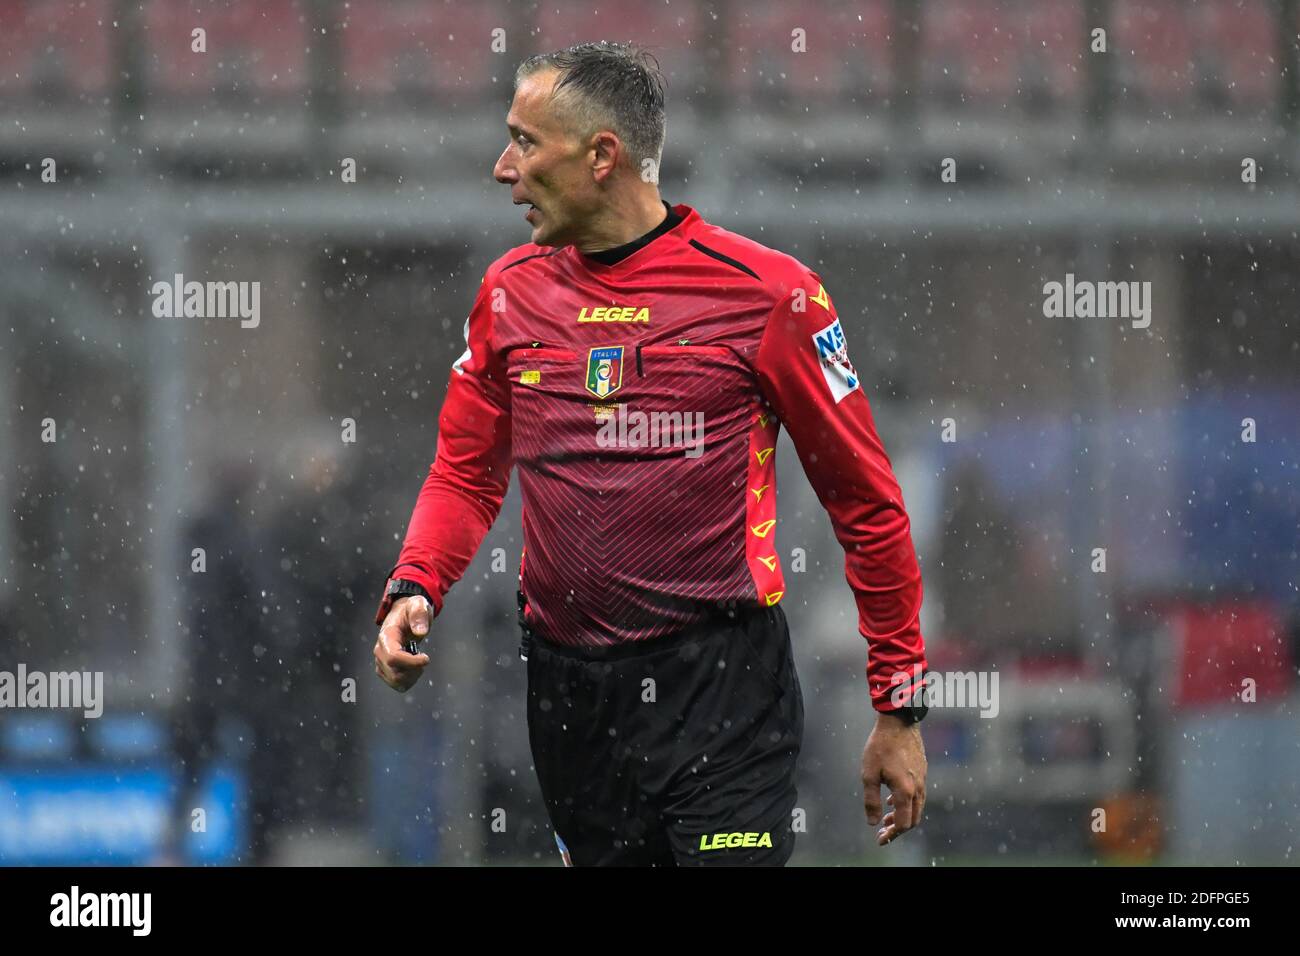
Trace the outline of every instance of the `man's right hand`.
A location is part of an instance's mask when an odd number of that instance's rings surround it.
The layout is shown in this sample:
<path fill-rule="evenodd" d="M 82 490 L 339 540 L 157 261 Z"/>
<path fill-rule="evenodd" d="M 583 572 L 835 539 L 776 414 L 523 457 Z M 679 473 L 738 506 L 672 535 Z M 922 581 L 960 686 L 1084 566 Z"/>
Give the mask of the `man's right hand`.
<path fill-rule="evenodd" d="M 404 649 L 408 641 L 422 639 L 428 633 L 432 609 L 427 600 L 421 595 L 407 595 L 394 602 L 379 631 L 374 650 L 377 674 L 388 685 L 403 693 L 416 683 L 430 659 L 426 653 L 414 655 Z"/>

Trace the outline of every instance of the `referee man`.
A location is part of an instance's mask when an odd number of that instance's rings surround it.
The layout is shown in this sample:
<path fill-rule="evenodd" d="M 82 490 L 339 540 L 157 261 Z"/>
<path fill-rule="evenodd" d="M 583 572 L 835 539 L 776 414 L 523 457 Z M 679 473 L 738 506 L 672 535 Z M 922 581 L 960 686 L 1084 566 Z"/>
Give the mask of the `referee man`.
<path fill-rule="evenodd" d="M 409 690 L 430 660 L 418 647 L 500 511 L 513 468 L 519 471 L 524 536 L 518 600 L 527 676 L 528 735 L 541 790 L 566 865 L 783 865 L 794 848 L 795 768 L 805 715 L 781 601 L 785 591 L 777 547 L 774 449 L 784 426 L 840 542 L 867 649 L 866 683 L 877 717 L 861 758 L 865 813 L 882 846 L 920 823 L 925 802 L 926 760 L 919 728 L 925 656 L 918 620 L 922 590 L 907 512 L 822 278 L 792 257 L 710 224 L 695 209 L 660 199 L 657 172 L 665 135 L 665 87 L 655 58 L 633 45 L 595 42 L 529 58 L 520 65 L 507 121 L 510 140 L 493 169 L 532 228 L 530 242 L 512 249 L 488 267 L 465 325 L 466 350 L 454 364 L 438 422 L 437 448 L 376 616 L 375 670 L 394 689 Z"/>

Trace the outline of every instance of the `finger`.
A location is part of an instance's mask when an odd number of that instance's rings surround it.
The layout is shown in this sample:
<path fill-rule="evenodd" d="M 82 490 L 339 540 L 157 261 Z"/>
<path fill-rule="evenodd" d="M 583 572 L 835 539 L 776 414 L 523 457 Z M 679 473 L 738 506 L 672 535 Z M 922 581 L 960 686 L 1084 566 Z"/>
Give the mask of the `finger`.
<path fill-rule="evenodd" d="M 882 810 L 881 803 L 881 778 L 880 767 L 869 754 L 864 754 L 862 772 L 864 809 L 869 825 L 874 826 L 879 822 Z"/>
<path fill-rule="evenodd" d="M 880 795 L 880 786 L 879 781 L 864 780 L 864 809 L 869 825 L 876 825 L 880 820 L 882 809 Z"/>
<path fill-rule="evenodd" d="M 903 832 L 912 827 L 913 815 L 914 795 L 910 790 L 892 793 L 893 798 L 894 814 L 898 831 Z"/>
<path fill-rule="evenodd" d="M 887 844 L 897 837 L 898 831 L 895 822 L 895 815 L 892 811 L 886 814 L 879 829 L 877 831 L 877 841 L 878 845 L 883 846 Z"/>
<path fill-rule="evenodd" d="M 428 655 L 423 653 L 414 656 L 401 648 L 402 634 L 397 624 L 390 624 L 384 626 L 379 633 L 379 640 L 383 648 L 382 659 L 389 668 L 395 670 L 421 668 L 430 662 Z"/>
<path fill-rule="evenodd" d="M 406 676 L 411 673 L 411 669 L 405 668 L 396 669 L 388 667 L 382 658 L 381 642 L 377 641 L 375 653 L 375 672 L 387 685 L 400 692 L 404 691 L 414 684 L 414 679 Z M 419 672 L 415 671 L 417 678 Z"/>
<path fill-rule="evenodd" d="M 420 658 L 425 655 L 413 655 L 404 649 L 403 644 L 404 635 L 400 624 L 396 623 L 387 624 L 380 630 L 378 638 L 379 648 L 377 655 L 389 668 L 395 671 L 408 669 L 420 665 Z"/>
<path fill-rule="evenodd" d="M 406 622 L 407 629 L 417 638 L 425 636 L 428 632 L 430 621 L 431 609 L 429 603 L 420 595 L 416 595 L 405 602 Z"/>
<path fill-rule="evenodd" d="M 404 669 L 396 671 L 385 670 L 381 676 L 389 686 L 400 693 L 405 693 L 415 684 L 419 677 L 419 672 L 413 669 Z"/>
<path fill-rule="evenodd" d="M 393 670 L 387 666 L 388 648 L 382 634 L 377 637 L 373 653 L 376 674 L 386 683 L 392 687 L 396 676 Z"/>
<path fill-rule="evenodd" d="M 396 687 L 400 680 L 399 674 L 395 671 L 387 666 L 377 653 L 375 660 L 375 669 L 376 673 L 383 681 L 391 686 Z"/>

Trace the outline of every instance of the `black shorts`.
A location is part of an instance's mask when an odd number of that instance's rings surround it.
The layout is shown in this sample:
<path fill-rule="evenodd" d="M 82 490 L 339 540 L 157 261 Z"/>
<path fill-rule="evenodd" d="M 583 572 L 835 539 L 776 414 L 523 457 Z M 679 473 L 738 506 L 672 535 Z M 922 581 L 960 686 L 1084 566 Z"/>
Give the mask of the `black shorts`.
<path fill-rule="evenodd" d="M 784 613 L 778 606 L 738 612 L 736 617 L 670 637 L 603 649 L 568 649 L 534 637 L 528 642 L 528 736 L 541 789 L 566 865 L 784 865 L 793 850 L 792 814 L 796 803 L 795 767 L 803 735 L 804 710 Z"/>

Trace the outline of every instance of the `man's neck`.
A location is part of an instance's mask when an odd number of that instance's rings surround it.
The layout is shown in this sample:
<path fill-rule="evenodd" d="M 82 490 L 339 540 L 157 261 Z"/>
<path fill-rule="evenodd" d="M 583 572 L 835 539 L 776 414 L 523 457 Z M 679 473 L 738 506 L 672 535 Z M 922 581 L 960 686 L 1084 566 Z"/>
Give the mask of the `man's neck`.
<path fill-rule="evenodd" d="M 623 203 L 613 203 L 599 222 L 595 222 L 588 236 L 574 243 L 575 247 L 582 253 L 590 254 L 618 247 L 634 240 L 653 230 L 665 220 L 665 207 L 656 190 L 639 191 Z"/>

